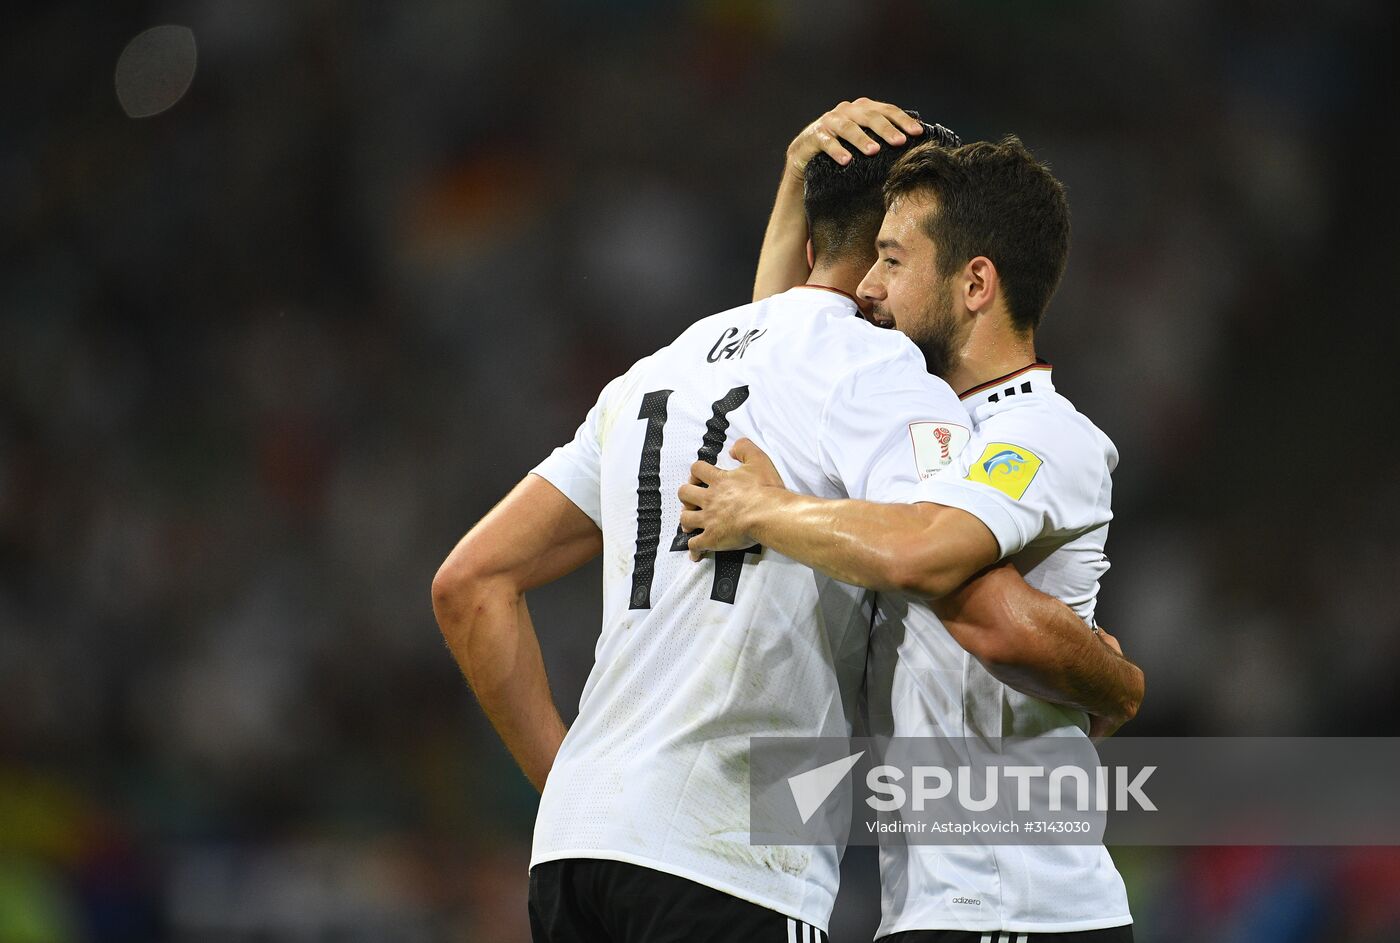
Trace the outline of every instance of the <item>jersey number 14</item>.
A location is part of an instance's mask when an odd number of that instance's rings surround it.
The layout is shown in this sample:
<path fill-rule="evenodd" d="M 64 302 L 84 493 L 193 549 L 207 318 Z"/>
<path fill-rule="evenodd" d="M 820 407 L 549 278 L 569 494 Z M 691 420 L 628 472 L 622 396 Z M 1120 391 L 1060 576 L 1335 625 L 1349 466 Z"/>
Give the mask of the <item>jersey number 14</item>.
<path fill-rule="evenodd" d="M 674 390 L 657 390 L 644 395 L 637 419 L 647 422 L 638 475 L 637 538 L 629 609 L 651 609 L 650 590 L 653 581 L 661 531 L 662 508 L 660 470 L 663 433 L 667 420 L 667 402 Z M 748 399 L 749 387 L 741 386 L 732 389 L 713 404 L 697 459 L 713 465 L 726 439 L 730 413 Z M 710 599 L 730 604 L 734 603 L 745 554 L 761 552 L 762 547 L 755 545 L 745 549 L 714 553 L 715 569 Z M 673 552 L 687 552 L 690 535 L 679 526 L 669 548 Z"/>

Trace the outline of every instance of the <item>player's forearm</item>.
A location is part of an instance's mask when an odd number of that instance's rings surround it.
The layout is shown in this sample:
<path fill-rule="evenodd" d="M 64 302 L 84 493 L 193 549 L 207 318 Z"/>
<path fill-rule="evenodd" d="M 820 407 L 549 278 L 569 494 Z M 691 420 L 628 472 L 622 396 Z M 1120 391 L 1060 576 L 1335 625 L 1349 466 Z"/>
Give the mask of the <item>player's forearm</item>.
<path fill-rule="evenodd" d="M 507 580 L 491 580 L 463 588 L 449 598 L 435 596 L 434 606 L 444 638 L 491 723 L 534 787 L 542 789 L 566 731 L 550 692 L 539 645 L 523 594 Z"/>
<path fill-rule="evenodd" d="M 1008 566 L 1005 578 L 973 580 L 967 587 L 934 604 L 934 610 L 953 637 L 1003 683 L 1027 695 L 1082 710 L 1110 721 L 1113 728 L 1135 716 L 1144 694 L 1145 680 L 1141 669 L 1105 645 L 1066 604 L 1029 588 Z"/>
<path fill-rule="evenodd" d="M 802 177 L 789 165 L 784 171 L 766 230 L 756 272 L 753 300 L 757 301 L 805 283 L 810 275 L 806 251 L 808 236 L 807 223 L 803 201 L 804 185 Z"/>
<path fill-rule="evenodd" d="M 886 504 L 850 499 L 826 499 L 801 495 L 778 488 L 765 488 L 755 495 L 745 515 L 747 533 L 760 544 L 843 582 L 879 591 L 895 591 L 931 596 L 940 595 L 961 582 L 936 536 L 931 533 L 923 505 Z"/>
<path fill-rule="evenodd" d="M 987 664 L 989 672 L 1012 688 L 1043 700 L 1076 708 L 1108 721 L 1112 730 L 1131 720 L 1137 713 L 1144 691 L 1144 677 L 1141 669 L 1097 640 L 1096 636 L 1090 635 L 1073 650 L 1059 653 L 1054 662 L 1030 663 L 1015 659 Z"/>

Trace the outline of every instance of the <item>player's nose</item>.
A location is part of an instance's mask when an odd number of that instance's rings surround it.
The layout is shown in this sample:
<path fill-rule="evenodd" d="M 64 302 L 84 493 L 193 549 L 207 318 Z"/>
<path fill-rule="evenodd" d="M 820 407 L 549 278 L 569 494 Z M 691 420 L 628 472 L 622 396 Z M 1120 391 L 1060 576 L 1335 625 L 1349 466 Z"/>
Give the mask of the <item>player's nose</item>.
<path fill-rule="evenodd" d="M 874 303 L 884 300 L 885 296 L 884 287 L 877 275 L 877 266 L 873 266 L 865 275 L 857 288 L 857 297 L 866 303 Z"/>

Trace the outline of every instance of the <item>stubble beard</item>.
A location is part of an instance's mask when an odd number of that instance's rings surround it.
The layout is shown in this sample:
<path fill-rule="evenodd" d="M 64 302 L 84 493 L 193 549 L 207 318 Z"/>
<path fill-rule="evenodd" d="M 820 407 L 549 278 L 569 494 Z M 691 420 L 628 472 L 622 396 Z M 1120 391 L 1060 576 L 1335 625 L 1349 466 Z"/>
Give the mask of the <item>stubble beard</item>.
<path fill-rule="evenodd" d="M 924 355 L 927 368 L 931 374 L 945 379 L 956 364 L 957 354 L 956 323 L 951 295 L 945 283 L 939 287 L 922 326 L 915 337 L 914 333 L 907 334 Z"/>

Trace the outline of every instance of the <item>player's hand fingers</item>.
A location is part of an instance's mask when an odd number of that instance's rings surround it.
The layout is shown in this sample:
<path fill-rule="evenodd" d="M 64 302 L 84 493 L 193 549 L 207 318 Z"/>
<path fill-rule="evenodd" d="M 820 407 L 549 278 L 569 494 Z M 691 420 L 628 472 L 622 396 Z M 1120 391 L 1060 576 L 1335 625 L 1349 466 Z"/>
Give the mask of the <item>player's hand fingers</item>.
<path fill-rule="evenodd" d="M 711 547 L 712 541 L 708 540 L 704 532 L 700 532 L 693 535 L 688 542 L 689 555 L 692 561 L 700 562 Z"/>
<path fill-rule="evenodd" d="M 870 128 L 887 142 L 896 145 L 904 143 L 907 135 L 916 137 L 924 134 L 923 123 L 895 105 L 862 97 L 853 102 L 843 101 L 802 130 L 789 147 L 789 161 L 794 171 L 802 173 L 811 157 L 824 152 L 844 167 L 852 157 L 843 140 L 866 154 L 876 153 L 880 146 L 862 128 Z"/>
<path fill-rule="evenodd" d="M 923 123 L 901 108 L 891 103 L 876 101 L 863 96 L 850 103 L 845 103 L 834 110 L 873 130 L 891 144 L 903 144 L 905 139 L 902 135 L 921 136 L 924 132 Z M 897 141 L 887 130 L 898 136 Z"/>
<path fill-rule="evenodd" d="M 690 471 L 692 481 L 707 485 L 721 478 L 724 474 L 712 464 L 698 460 L 692 464 Z"/>
<path fill-rule="evenodd" d="M 852 155 L 843 145 L 836 134 L 819 125 L 812 128 L 812 138 L 817 147 L 817 151 L 826 153 L 839 164 L 844 166 L 851 161 Z M 809 156 L 816 156 L 814 152 Z"/>
<path fill-rule="evenodd" d="M 882 114 L 875 114 L 866 121 L 866 126 L 890 145 L 899 146 L 907 142 L 909 136 Z"/>
<path fill-rule="evenodd" d="M 1120 644 L 1116 638 L 1101 627 L 1099 627 L 1096 633 L 1101 640 L 1118 655 L 1122 656 L 1123 652 Z"/>
<path fill-rule="evenodd" d="M 1113 735 L 1122 725 L 1118 723 L 1098 716 L 1091 715 L 1090 722 L 1089 735 L 1092 741 L 1099 742 Z"/>
<path fill-rule="evenodd" d="M 867 155 L 873 155 L 879 151 L 880 146 L 874 139 L 870 137 L 855 119 L 832 112 L 822 119 L 823 130 L 840 138 Z"/>
<path fill-rule="evenodd" d="M 880 107 L 880 113 L 907 134 L 914 137 L 922 136 L 926 131 L 923 122 L 897 106 L 886 103 L 877 103 Z"/>
<path fill-rule="evenodd" d="M 678 488 L 677 497 L 686 508 L 699 510 L 704 507 L 704 503 L 706 488 L 702 485 L 694 483 L 688 483 Z"/>
<path fill-rule="evenodd" d="M 683 510 L 679 519 L 679 523 L 682 531 L 688 532 L 702 530 L 704 525 L 703 512 L 699 510 Z"/>
<path fill-rule="evenodd" d="M 762 486 L 785 487 L 783 479 L 769 456 L 758 445 L 747 439 L 741 439 L 731 450 L 731 455 L 742 463 L 741 468 L 751 476 L 750 480 Z M 734 469 L 737 474 L 741 469 Z"/>
<path fill-rule="evenodd" d="M 729 455 L 738 461 L 745 464 L 755 461 L 767 460 L 768 456 L 757 444 L 747 437 L 742 437 L 731 447 Z"/>
<path fill-rule="evenodd" d="M 822 125 L 837 109 L 833 109 L 804 127 L 789 145 L 787 155 L 790 169 L 800 176 L 805 172 L 805 168 L 810 159 L 820 153 L 825 152 L 840 165 L 845 165 L 852 159 L 850 152 L 844 148 L 836 135 Z M 837 107 L 849 106 L 849 102 L 842 102 Z"/>

